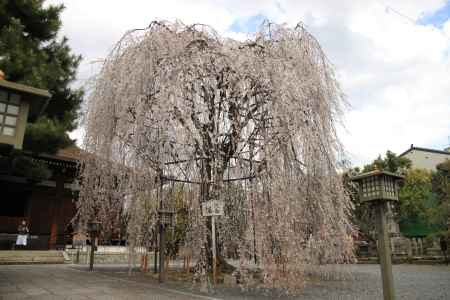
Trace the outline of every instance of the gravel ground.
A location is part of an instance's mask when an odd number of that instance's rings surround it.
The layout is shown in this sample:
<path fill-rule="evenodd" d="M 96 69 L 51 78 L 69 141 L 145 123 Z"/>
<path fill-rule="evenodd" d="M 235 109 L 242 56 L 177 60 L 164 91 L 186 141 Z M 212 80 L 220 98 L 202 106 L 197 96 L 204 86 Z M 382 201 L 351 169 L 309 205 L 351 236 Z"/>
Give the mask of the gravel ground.
<path fill-rule="evenodd" d="M 64 265 L 23 265 L 15 266 L 0 266 L 0 299 L 133 299 L 213 299 L 239 300 L 274 299 L 296 299 L 300 300 L 313 299 L 353 299 L 375 300 L 383 299 L 382 295 L 379 265 L 354 265 L 336 268 L 331 278 L 315 281 L 308 283 L 302 293 L 294 297 L 280 297 L 275 294 L 265 295 L 260 292 L 243 292 L 237 288 L 233 289 L 220 287 L 212 294 L 202 296 L 198 291 L 192 289 L 190 283 L 168 283 L 160 285 L 148 276 L 144 276 L 139 272 L 135 272 L 129 277 L 126 266 L 97 265 L 94 272 L 88 272 L 86 266 Z M 450 299 L 450 266 L 436 265 L 432 266 L 418 265 L 395 265 L 393 269 L 397 299 L 419 300 L 432 299 Z M 318 269 L 310 271 L 321 273 Z"/>
<path fill-rule="evenodd" d="M 315 300 L 326 299 L 334 300 L 343 299 L 349 299 L 378 300 L 383 298 L 382 290 L 381 277 L 379 265 L 350 265 L 345 267 L 341 266 L 333 268 L 330 278 L 308 283 L 302 293 L 294 297 L 281 297 L 276 294 L 265 295 L 260 292 L 244 292 L 239 289 L 234 289 L 219 287 L 211 296 L 215 298 L 231 300 L 282 299 Z M 397 299 L 417 300 L 434 299 L 443 299 L 450 300 L 450 266 L 440 265 L 393 265 L 394 281 Z M 96 270 L 108 276 L 117 276 L 130 279 L 136 281 L 147 281 L 148 279 L 135 272 L 131 278 L 124 267 L 101 266 L 103 267 Z M 172 283 L 167 283 L 166 287 L 190 292 L 194 292 L 190 284 Z M 317 269 L 317 273 L 321 273 Z"/>
<path fill-rule="evenodd" d="M 393 265 L 394 285 L 397 299 L 419 300 L 424 299 L 450 299 L 450 267 L 445 266 L 405 265 Z M 353 265 L 348 268 L 353 276 L 352 280 L 337 281 L 324 281 L 317 285 L 311 285 L 306 288 L 302 296 L 296 299 L 362 299 L 366 300 L 373 299 L 383 299 L 382 286 L 379 265 Z"/>

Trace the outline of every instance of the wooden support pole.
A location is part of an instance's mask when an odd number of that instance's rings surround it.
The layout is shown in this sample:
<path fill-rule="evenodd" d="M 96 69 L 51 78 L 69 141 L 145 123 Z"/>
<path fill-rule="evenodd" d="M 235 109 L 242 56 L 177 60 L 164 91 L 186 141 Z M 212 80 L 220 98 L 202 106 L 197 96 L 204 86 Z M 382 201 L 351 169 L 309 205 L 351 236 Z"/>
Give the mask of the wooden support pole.
<path fill-rule="evenodd" d="M 387 230 L 386 217 L 387 201 L 381 201 L 377 204 L 378 232 L 378 252 L 380 263 L 382 279 L 384 300 L 395 300 L 394 284 L 393 279 L 392 268 L 391 253 L 389 245 L 389 239 Z"/>
<path fill-rule="evenodd" d="M 79 264 L 80 262 L 80 248 L 81 247 L 77 246 L 76 260 L 76 264 Z"/>
<path fill-rule="evenodd" d="M 90 256 L 89 271 L 93 271 L 94 260 L 95 250 L 95 235 L 91 235 L 91 243 Z"/>
<path fill-rule="evenodd" d="M 165 237 L 164 226 L 165 225 L 161 224 L 159 226 L 159 232 L 160 236 L 159 245 L 159 283 L 163 283 L 165 280 L 164 260 L 165 256 Z"/>
<path fill-rule="evenodd" d="M 159 225 L 157 224 L 154 230 L 154 241 L 153 245 L 154 251 L 154 272 L 155 274 L 158 273 L 158 227 Z"/>
<path fill-rule="evenodd" d="M 215 224 L 215 217 L 213 214 L 211 217 L 212 241 L 212 248 L 213 262 L 212 260 L 213 268 L 213 282 L 215 286 L 217 283 L 217 274 L 216 247 L 216 243 Z"/>

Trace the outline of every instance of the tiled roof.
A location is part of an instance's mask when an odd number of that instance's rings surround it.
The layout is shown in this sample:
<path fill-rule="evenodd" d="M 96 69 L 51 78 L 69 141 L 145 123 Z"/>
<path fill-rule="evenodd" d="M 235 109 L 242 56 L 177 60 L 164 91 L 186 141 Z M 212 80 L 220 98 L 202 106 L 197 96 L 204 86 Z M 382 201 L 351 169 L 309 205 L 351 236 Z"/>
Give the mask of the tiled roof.
<path fill-rule="evenodd" d="M 450 152 L 446 151 L 433 149 L 418 147 L 412 146 L 407 150 L 399 155 L 399 156 L 403 156 L 412 151 L 413 150 L 415 150 L 425 152 L 436 153 L 441 154 L 445 154 L 450 156 Z"/>
<path fill-rule="evenodd" d="M 39 154 L 33 158 L 37 160 L 44 161 L 50 165 L 61 166 L 65 165 L 66 166 L 70 166 L 76 168 L 79 161 L 81 157 L 82 150 L 75 145 L 73 145 L 59 150 L 56 154 L 52 155 L 46 154 Z"/>
<path fill-rule="evenodd" d="M 78 147 L 75 145 L 74 145 L 58 150 L 55 156 L 67 159 L 78 160 L 80 159 L 82 150 Z"/>

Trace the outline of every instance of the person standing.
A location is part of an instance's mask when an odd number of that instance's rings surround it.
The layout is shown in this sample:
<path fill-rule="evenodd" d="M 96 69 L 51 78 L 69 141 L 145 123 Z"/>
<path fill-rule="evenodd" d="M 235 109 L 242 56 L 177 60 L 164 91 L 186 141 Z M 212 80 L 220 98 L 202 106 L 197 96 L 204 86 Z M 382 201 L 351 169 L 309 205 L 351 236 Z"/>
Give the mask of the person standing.
<path fill-rule="evenodd" d="M 26 221 L 24 220 L 23 219 L 21 223 L 18 227 L 18 234 L 16 242 L 16 246 L 20 246 L 25 247 L 27 244 L 27 240 L 29 232 Z"/>
<path fill-rule="evenodd" d="M 448 244 L 447 237 L 443 235 L 443 236 L 440 237 L 440 247 L 443 254 L 444 255 L 445 263 L 448 264 L 447 252 L 448 248 Z"/>

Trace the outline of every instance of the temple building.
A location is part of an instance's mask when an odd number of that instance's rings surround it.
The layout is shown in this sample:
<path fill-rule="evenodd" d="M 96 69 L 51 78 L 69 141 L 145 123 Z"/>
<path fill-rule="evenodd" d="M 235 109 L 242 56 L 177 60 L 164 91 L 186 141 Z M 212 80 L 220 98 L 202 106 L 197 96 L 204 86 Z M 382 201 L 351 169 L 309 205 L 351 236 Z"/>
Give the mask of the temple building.
<path fill-rule="evenodd" d="M 30 232 L 27 249 L 53 249 L 64 248 L 71 235 L 71 221 L 75 213 L 75 202 L 77 191 L 76 177 L 80 150 L 74 146 L 60 150 L 54 155 L 30 153 L 22 150 L 24 135 L 27 123 L 35 122 L 39 116 L 45 109 L 51 96 L 48 91 L 21 84 L 10 82 L 0 78 L 0 197 L 1 201 L 0 210 L 0 249 L 12 249 L 17 235 L 18 224 L 26 219 Z M 35 180 L 35 172 L 31 169 L 35 166 L 41 166 L 47 173 L 45 180 Z"/>

